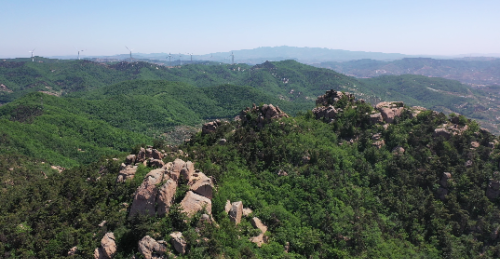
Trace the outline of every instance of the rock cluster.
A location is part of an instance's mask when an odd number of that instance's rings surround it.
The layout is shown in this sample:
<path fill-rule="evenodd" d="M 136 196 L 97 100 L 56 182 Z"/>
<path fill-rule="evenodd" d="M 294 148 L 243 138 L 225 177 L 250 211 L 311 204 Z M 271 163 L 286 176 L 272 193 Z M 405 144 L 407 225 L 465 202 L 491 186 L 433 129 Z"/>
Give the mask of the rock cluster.
<path fill-rule="evenodd" d="M 278 107 L 271 104 L 265 104 L 261 106 L 255 106 L 255 103 L 252 108 L 248 107 L 240 113 L 239 118 L 243 123 L 249 123 L 252 116 L 246 116 L 249 115 L 257 116 L 255 120 L 251 122 L 256 124 L 259 128 L 261 128 L 272 120 L 276 120 L 282 118 L 288 118 L 289 116 Z"/>
<path fill-rule="evenodd" d="M 314 108 L 312 111 L 316 118 L 317 119 L 321 119 L 322 117 L 325 121 L 329 122 L 335 119 L 336 118 L 338 113 L 341 112 L 341 109 L 336 109 L 331 105 L 327 105 L 329 106 L 322 106 Z"/>
<path fill-rule="evenodd" d="M 162 240 L 158 241 L 155 240 L 148 235 L 139 240 L 138 247 L 139 252 L 143 255 L 145 259 L 149 259 L 162 258 L 161 256 L 166 253 L 167 249 L 166 248 L 166 242 Z"/>
<path fill-rule="evenodd" d="M 117 248 L 114 234 L 111 232 L 107 232 L 101 240 L 101 246 L 95 249 L 94 252 L 94 258 L 97 259 L 109 259 L 113 258 L 117 250 Z"/>
<path fill-rule="evenodd" d="M 383 119 L 386 123 L 393 123 L 395 118 L 401 116 L 404 110 L 404 106 L 403 102 L 379 102 L 375 107 L 380 113 Z"/>
<path fill-rule="evenodd" d="M 216 131 L 218 127 L 222 125 L 222 122 L 219 120 L 214 120 L 216 121 L 209 122 L 202 125 L 202 134 L 208 134 L 212 133 Z"/>
<path fill-rule="evenodd" d="M 265 234 L 267 231 L 267 226 L 265 226 L 259 218 L 255 217 L 251 219 L 251 223 L 254 228 L 261 230 L 261 233 L 257 236 L 253 237 L 249 239 L 251 242 L 256 243 L 258 247 L 261 247 L 266 241 L 267 243 L 267 238 L 265 235 Z"/>
<path fill-rule="evenodd" d="M 182 210 L 190 216 L 205 209 L 210 215 L 211 211 L 211 199 L 213 196 L 213 191 L 214 185 L 212 179 L 201 172 L 195 171 L 194 164 L 190 161 L 186 162 L 180 159 L 177 159 L 166 164 L 161 168 L 155 169 L 148 173 L 134 195 L 134 199 L 130 209 L 129 218 L 137 214 L 158 215 L 165 215 L 170 209 L 173 204 L 178 185 L 186 182 L 190 190 L 186 194 L 180 205 Z"/>
<path fill-rule="evenodd" d="M 326 106 L 333 105 L 338 102 L 338 101 L 344 97 L 348 98 L 349 101 L 352 102 L 355 100 L 355 95 L 347 92 L 342 92 L 333 90 L 329 90 L 323 95 L 317 97 L 316 104 L 318 106 Z"/>

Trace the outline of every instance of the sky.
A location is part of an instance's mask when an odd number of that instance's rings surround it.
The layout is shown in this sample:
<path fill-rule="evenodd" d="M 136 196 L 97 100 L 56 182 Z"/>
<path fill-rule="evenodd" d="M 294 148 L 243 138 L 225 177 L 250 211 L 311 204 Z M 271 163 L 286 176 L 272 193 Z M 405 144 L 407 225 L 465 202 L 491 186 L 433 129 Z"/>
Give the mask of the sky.
<path fill-rule="evenodd" d="M 84 49 L 84 54 L 93 56 L 127 54 L 126 45 L 137 53 L 185 53 L 204 54 L 269 46 L 319 47 L 323 48 L 418 55 L 447 55 L 500 53 L 500 34 L 498 28 L 500 24 L 500 0 L 463 1 L 433 0 L 406 1 L 372 0 L 326 1 L 262 0 L 244 1 L 214 0 L 208 1 L 184 0 L 142 1 L 88 0 L 84 1 L 50 0 L 0 0 L 0 58 L 28 57 L 33 48 L 37 56 L 57 56 L 76 55 L 77 49 Z"/>

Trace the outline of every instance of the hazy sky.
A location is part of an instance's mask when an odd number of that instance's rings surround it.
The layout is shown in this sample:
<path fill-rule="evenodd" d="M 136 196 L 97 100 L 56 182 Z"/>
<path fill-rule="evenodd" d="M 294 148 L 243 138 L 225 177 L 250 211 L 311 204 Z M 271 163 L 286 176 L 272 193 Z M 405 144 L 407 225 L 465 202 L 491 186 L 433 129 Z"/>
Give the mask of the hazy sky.
<path fill-rule="evenodd" d="M 86 1 L 57 0 L 0 0 L 0 57 L 29 57 L 29 50 L 36 48 L 35 54 L 41 56 L 76 55 L 76 47 L 84 49 L 87 55 L 110 55 L 127 53 L 125 45 L 142 53 L 158 53 L 162 52 L 203 54 L 265 46 L 295 46 L 410 54 L 449 55 L 476 53 L 500 53 L 500 1 L 496 0 L 459 0 L 377 1 L 373 0 L 325 1 L 262 0 L 244 1 L 215 0 L 207 1 L 183 0 L 144 1 L 112 0 Z"/>

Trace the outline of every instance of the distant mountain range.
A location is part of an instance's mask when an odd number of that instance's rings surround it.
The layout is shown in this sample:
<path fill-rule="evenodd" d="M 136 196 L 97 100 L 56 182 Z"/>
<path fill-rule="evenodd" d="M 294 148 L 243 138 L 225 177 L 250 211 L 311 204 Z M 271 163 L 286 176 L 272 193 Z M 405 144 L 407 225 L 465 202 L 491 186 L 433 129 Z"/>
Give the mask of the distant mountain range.
<path fill-rule="evenodd" d="M 232 63 L 232 58 L 231 54 L 234 54 L 234 63 L 258 64 L 267 61 L 278 61 L 291 59 L 308 64 L 333 61 L 334 62 L 341 62 L 364 59 L 369 59 L 383 61 L 391 61 L 406 58 L 414 58 L 421 57 L 441 59 L 449 59 L 469 57 L 500 57 L 500 54 L 469 54 L 453 56 L 425 55 L 408 55 L 397 53 L 367 52 L 365 51 L 353 51 L 336 49 L 320 48 L 280 46 L 276 47 L 261 47 L 253 49 L 233 50 L 234 51 L 212 53 L 192 56 L 193 62 L 208 61 L 227 63 Z M 140 53 L 134 53 L 133 58 L 139 60 L 150 60 L 169 61 L 169 53 L 152 53 L 148 54 Z M 94 59 L 121 60 L 131 59 L 129 53 L 111 56 L 88 56 L 85 58 Z M 170 61 L 176 61 L 191 62 L 191 56 L 186 54 L 171 53 Z M 65 59 L 77 59 L 76 55 L 68 56 L 55 56 L 50 58 Z"/>

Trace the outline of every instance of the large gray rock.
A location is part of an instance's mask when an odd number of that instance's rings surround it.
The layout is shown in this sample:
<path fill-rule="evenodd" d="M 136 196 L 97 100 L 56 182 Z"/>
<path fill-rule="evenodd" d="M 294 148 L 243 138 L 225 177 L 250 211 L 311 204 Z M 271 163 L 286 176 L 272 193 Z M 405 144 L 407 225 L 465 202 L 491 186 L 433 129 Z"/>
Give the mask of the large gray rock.
<path fill-rule="evenodd" d="M 233 202 L 230 210 L 229 213 L 230 220 L 237 225 L 241 222 L 241 218 L 243 214 L 243 205 L 242 201 L 237 201 L 239 202 Z"/>
<path fill-rule="evenodd" d="M 157 202 L 157 214 L 160 215 L 164 215 L 168 213 L 171 206 L 173 205 L 176 191 L 177 187 L 177 182 L 171 179 L 168 179 L 162 186 L 159 191 L 158 193 Z"/>
<path fill-rule="evenodd" d="M 159 151 L 155 149 L 154 150 L 153 148 L 152 153 L 151 155 L 153 159 L 159 159 L 159 160 L 163 159 L 163 154 Z"/>
<path fill-rule="evenodd" d="M 172 242 L 175 249 L 179 254 L 185 254 L 186 252 L 187 243 L 186 242 L 181 232 L 174 232 L 169 235 L 172 237 Z"/>
<path fill-rule="evenodd" d="M 141 163 L 145 161 L 146 159 L 146 153 L 144 148 L 140 148 L 140 150 L 137 155 L 136 160 L 137 163 Z"/>
<path fill-rule="evenodd" d="M 128 165 L 122 164 L 121 168 L 120 166 L 120 171 L 117 178 L 117 182 L 120 183 L 124 182 L 127 180 L 132 179 L 134 178 L 138 167 L 133 165 Z"/>
<path fill-rule="evenodd" d="M 187 163 L 180 159 L 175 159 L 173 163 L 172 164 L 171 168 L 168 172 L 171 178 L 176 181 L 179 181 L 180 175 L 182 170 L 185 168 L 186 164 Z"/>
<path fill-rule="evenodd" d="M 115 238 L 114 234 L 111 232 L 107 232 L 101 240 L 101 245 L 100 247 L 95 249 L 94 252 L 94 258 L 97 259 L 109 259 L 113 258 L 116 253 L 117 249 Z"/>
<path fill-rule="evenodd" d="M 382 113 L 373 113 L 375 114 L 370 114 L 370 123 L 373 124 L 381 123 L 383 122 L 383 118 L 381 114 Z"/>
<path fill-rule="evenodd" d="M 209 134 L 215 132 L 220 125 L 221 125 L 221 121 L 219 120 L 214 120 L 216 121 L 209 122 L 202 125 L 202 134 Z"/>
<path fill-rule="evenodd" d="M 320 119 L 323 118 L 327 121 L 330 121 L 336 118 L 338 112 L 333 106 L 329 105 L 330 106 L 322 106 L 314 108 L 312 111 L 316 118 L 316 119 Z"/>
<path fill-rule="evenodd" d="M 396 117 L 400 117 L 402 114 L 404 110 L 404 106 L 403 102 L 381 102 L 376 105 L 376 109 L 380 112 L 385 122 L 389 123 L 393 123 Z"/>
<path fill-rule="evenodd" d="M 165 241 L 162 240 L 158 241 L 155 240 L 148 235 L 144 237 L 138 242 L 138 247 L 139 251 L 144 257 L 145 259 L 162 258 L 164 258 L 160 257 L 166 253 L 166 248 Z"/>
<path fill-rule="evenodd" d="M 198 194 L 208 198 L 212 200 L 213 194 L 213 183 L 211 179 L 204 174 L 200 172 L 197 172 L 192 174 L 189 180 L 190 190 Z"/>
<path fill-rule="evenodd" d="M 155 208 L 156 200 L 158 189 L 157 185 L 161 183 L 163 179 L 164 175 L 164 169 L 161 168 L 150 171 L 145 177 L 142 184 L 137 190 L 134 197 L 130 212 L 130 217 L 131 217 L 138 213 L 153 216 L 155 215 Z"/>
<path fill-rule="evenodd" d="M 180 204 L 182 211 L 186 213 L 189 217 L 204 209 L 205 209 L 207 214 L 211 214 L 212 208 L 212 204 L 210 199 L 206 197 L 197 194 L 191 191 L 188 191 L 183 199 Z"/>
<path fill-rule="evenodd" d="M 134 164 L 136 159 L 136 155 L 132 154 L 131 154 L 127 156 L 125 160 L 125 163 L 128 164 Z"/>
<path fill-rule="evenodd" d="M 191 161 L 187 161 L 182 169 L 181 168 L 180 174 L 182 178 L 186 180 L 190 180 L 192 174 L 196 172 L 195 171 L 194 165 Z"/>

